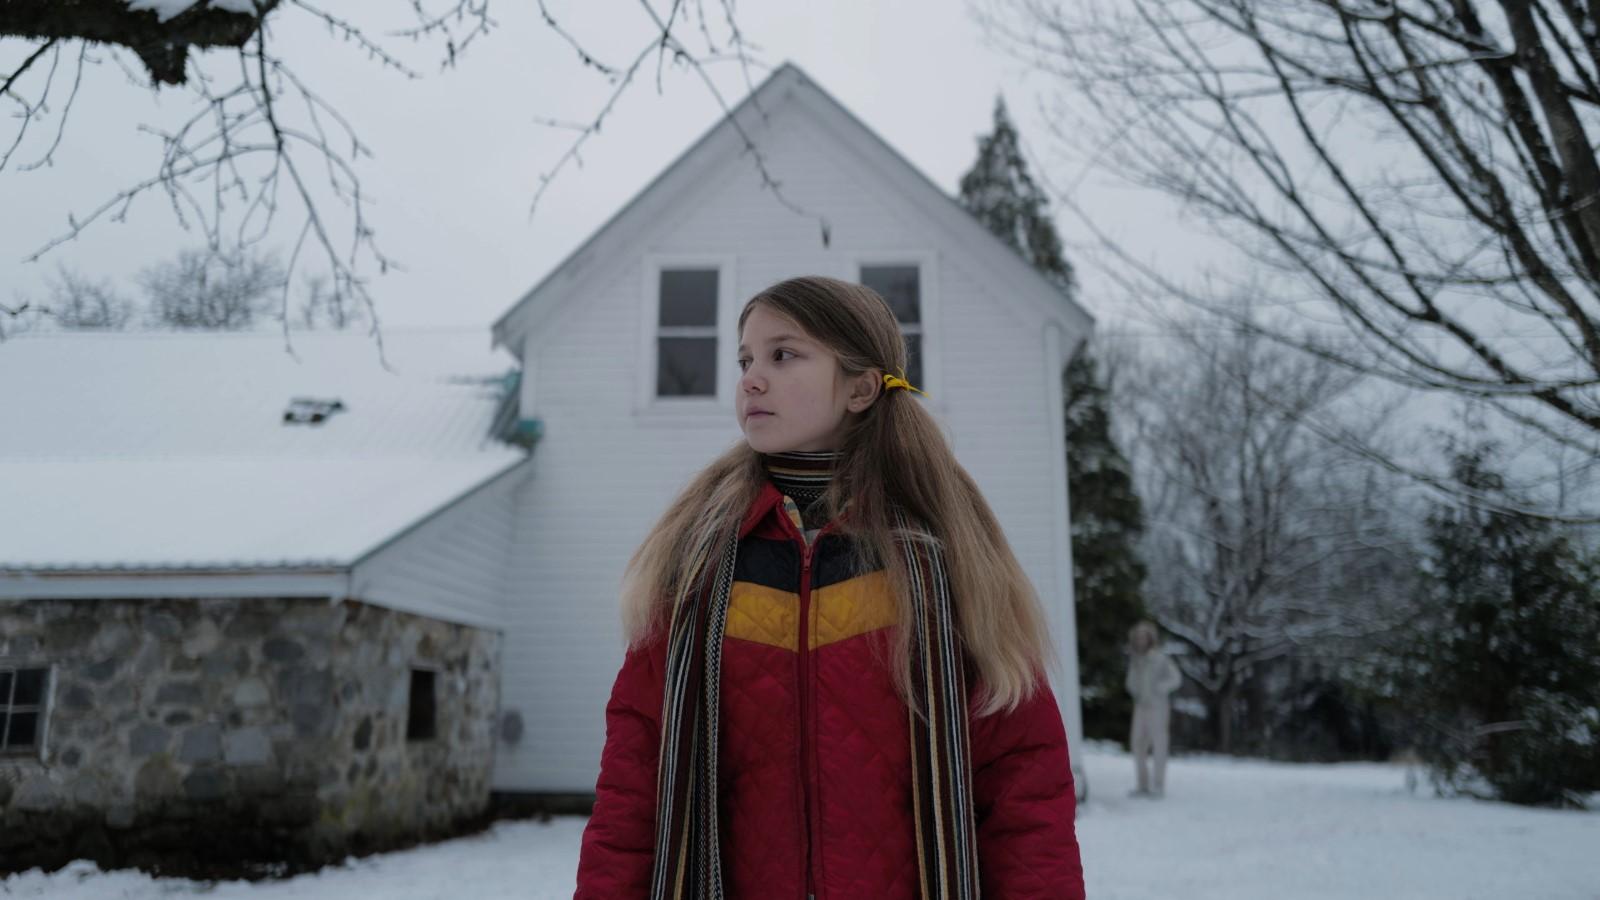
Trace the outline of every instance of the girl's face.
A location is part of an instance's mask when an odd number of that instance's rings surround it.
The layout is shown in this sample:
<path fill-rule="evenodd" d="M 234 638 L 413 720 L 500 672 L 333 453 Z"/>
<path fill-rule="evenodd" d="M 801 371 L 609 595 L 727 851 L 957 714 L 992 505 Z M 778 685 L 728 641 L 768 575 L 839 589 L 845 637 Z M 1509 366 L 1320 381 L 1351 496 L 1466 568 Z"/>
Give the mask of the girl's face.
<path fill-rule="evenodd" d="M 745 319 L 737 358 L 741 371 L 736 398 L 736 415 L 749 445 L 760 453 L 838 450 L 848 416 L 868 408 L 876 397 L 881 376 L 872 369 L 854 378 L 845 379 L 835 354 L 806 335 L 798 325 L 757 303 Z"/>

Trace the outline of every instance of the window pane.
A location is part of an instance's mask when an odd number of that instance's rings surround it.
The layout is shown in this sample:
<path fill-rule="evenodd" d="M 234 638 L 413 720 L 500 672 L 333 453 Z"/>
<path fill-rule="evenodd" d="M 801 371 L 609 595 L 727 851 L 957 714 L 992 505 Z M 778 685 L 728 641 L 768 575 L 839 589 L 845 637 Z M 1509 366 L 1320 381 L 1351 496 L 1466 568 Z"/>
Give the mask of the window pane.
<path fill-rule="evenodd" d="M 879 293 L 888 303 L 900 323 L 917 323 L 921 321 L 920 314 L 919 270 L 917 266 L 896 265 L 892 266 L 863 266 L 861 270 L 861 283 Z"/>
<path fill-rule="evenodd" d="M 8 704 L 11 693 L 13 675 L 11 671 L 0 671 L 0 708 L 4 707 Z"/>
<path fill-rule="evenodd" d="M 660 326 L 715 326 L 716 318 L 718 271 L 714 269 L 699 270 L 663 270 L 660 274 Z"/>
<path fill-rule="evenodd" d="M 921 350 L 920 351 L 921 335 L 903 335 L 908 355 L 907 379 L 914 386 L 920 390 L 926 390 L 923 384 L 922 377 Z"/>
<path fill-rule="evenodd" d="M 715 354 L 716 338 L 674 338 L 658 338 L 657 396 L 715 396 L 715 387 L 716 365 Z"/>
<path fill-rule="evenodd" d="M 13 705 L 36 705 L 40 703 L 43 691 L 44 669 L 24 669 L 17 671 Z"/>
<path fill-rule="evenodd" d="M 6 749 L 12 749 L 34 747 L 37 727 L 37 713 L 29 713 L 15 713 L 10 716 L 9 734 L 6 740 Z"/>
<path fill-rule="evenodd" d="M 432 739 L 435 735 L 435 672 L 424 670 L 412 670 L 411 678 L 407 730 L 407 740 Z"/>

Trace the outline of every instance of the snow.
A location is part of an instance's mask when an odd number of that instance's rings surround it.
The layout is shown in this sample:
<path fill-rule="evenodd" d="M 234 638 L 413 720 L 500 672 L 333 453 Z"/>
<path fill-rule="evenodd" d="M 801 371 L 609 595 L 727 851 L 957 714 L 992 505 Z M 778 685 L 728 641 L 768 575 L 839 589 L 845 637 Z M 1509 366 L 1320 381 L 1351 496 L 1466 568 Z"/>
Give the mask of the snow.
<path fill-rule="evenodd" d="M 1199 756 L 1172 760 L 1165 800 L 1132 799 L 1133 767 L 1129 756 L 1096 744 L 1083 753 L 1092 793 L 1077 822 L 1089 897 L 1099 900 L 1303 900 L 1376 896 L 1421 900 L 1503 900 L 1510 897 L 1546 900 L 1593 900 L 1600 875 L 1600 813 L 1544 810 L 1407 792 L 1405 767 L 1385 764 L 1284 764 Z M 584 818 L 558 816 L 546 825 L 531 821 L 501 822 L 481 835 L 359 860 L 283 881 L 200 883 L 123 871 L 103 873 L 84 860 L 51 875 L 35 870 L 0 880 L 0 896 L 62 900 L 129 900 L 202 894 L 216 898 L 293 898 L 382 897 L 397 900 L 468 897 L 571 898 Z"/>
<path fill-rule="evenodd" d="M 31 569 L 243 568 L 348 564 L 400 530 L 522 458 L 494 454 L 483 460 L 413 457 L 320 460 L 214 459 L 63 461 L 5 461 L 0 464 L 0 507 L 28 512 L 0 528 L 0 568 Z"/>
<path fill-rule="evenodd" d="M 127 0 L 127 7 L 132 11 L 151 10 L 156 12 L 158 21 L 164 23 L 186 11 L 198 3 L 229 12 L 252 15 L 256 12 L 253 0 L 211 0 L 208 4 L 203 0 Z"/>
<path fill-rule="evenodd" d="M 525 452 L 488 438 L 512 358 L 491 351 L 487 329 L 413 330 L 385 330 L 385 355 L 393 371 L 381 366 L 372 338 L 360 333 L 311 333 L 292 338 L 297 359 L 284 352 L 282 335 L 267 333 L 45 333 L 20 335 L 0 345 L 0 507 L 0 570 L 278 566 L 348 562 L 471 488 L 525 458 Z M 318 425 L 283 422 L 296 399 L 339 400 L 343 406 Z"/>

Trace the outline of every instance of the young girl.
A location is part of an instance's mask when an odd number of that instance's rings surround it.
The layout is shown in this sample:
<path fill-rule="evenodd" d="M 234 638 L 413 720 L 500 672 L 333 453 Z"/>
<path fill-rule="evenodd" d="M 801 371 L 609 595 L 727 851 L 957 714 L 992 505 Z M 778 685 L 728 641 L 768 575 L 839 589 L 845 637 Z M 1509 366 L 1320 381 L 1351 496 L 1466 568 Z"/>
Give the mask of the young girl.
<path fill-rule="evenodd" d="M 1081 899 L 1085 893 L 1074 827 L 1075 799 L 1064 727 L 1044 671 L 1054 659 L 1036 596 L 985 500 L 904 378 L 906 348 L 889 305 L 863 285 L 804 276 L 776 284 L 749 300 L 739 317 L 737 415 L 744 437 L 690 482 L 632 556 L 622 582 L 628 648 L 606 709 L 607 730 L 592 816 L 582 837 L 575 900 L 769 900 Z"/>

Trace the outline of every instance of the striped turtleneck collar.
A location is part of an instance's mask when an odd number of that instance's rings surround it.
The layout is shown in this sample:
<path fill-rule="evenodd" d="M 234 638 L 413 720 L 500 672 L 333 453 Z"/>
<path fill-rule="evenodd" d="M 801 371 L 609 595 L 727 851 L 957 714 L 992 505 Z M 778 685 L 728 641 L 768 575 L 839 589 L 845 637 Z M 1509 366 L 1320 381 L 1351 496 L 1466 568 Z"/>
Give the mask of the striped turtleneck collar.
<path fill-rule="evenodd" d="M 772 483 L 784 494 L 793 499 L 809 530 L 820 526 L 817 505 L 831 481 L 842 454 L 838 451 L 787 451 L 762 454 L 762 462 Z"/>

